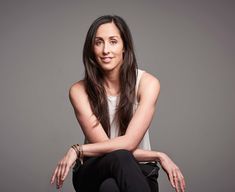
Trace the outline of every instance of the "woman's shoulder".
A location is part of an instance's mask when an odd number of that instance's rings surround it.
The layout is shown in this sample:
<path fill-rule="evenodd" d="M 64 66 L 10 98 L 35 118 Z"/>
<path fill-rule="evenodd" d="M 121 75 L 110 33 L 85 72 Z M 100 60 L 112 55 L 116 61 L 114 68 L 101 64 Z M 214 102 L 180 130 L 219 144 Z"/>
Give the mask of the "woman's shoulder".
<path fill-rule="evenodd" d="M 80 80 L 76 82 L 71 85 L 69 90 L 73 92 L 75 92 L 85 90 L 84 80 Z"/>
<path fill-rule="evenodd" d="M 84 88 L 84 80 L 80 80 L 76 82 L 75 82 L 71 85 L 70 89 L 73 89 Z"/>
<path fill-rule="evenodd" d="M 159 94 L 160 90 L 160 82 L 157 77 L 156 77 L 150 73 L 146 71 L 142 71 L 142 73 L 139 82 L 137 94 L 137 99 L 139 103 L 143 98 L 143 100 L 148 99 L 146 100 L 151 100 L 152 97 L 154 102 L 157 98 Z"/>
<path fill-rule="evenodd" d="M 80 98 L 81 98 L 87 95 L 85 89 L 84 80 L 79 80 L 81 81 L 78 81 L 72 84 L 69 90 L 69 96 L 71 99 Z"/>
<path fill-rule="evenodd" d="M 140 80 L 139 86 L 143 88 L 141 89 L 144 89 L 150 87 L 155 88 L 153 87 L 158 88 L 160 88 L 160 83 L 159 79 L 152 74 L 146 71 L 141 70 L 142 72 L 142 74 Z"/>
<path fill-rule="evenodd" d="M 82 80 L 73 84 L 70 88 L 69 93 L 69 97 L 70 101 L 74 108 L 74 111 L 75 109 L 77 115 L 82 114 L 92 114 L 88 98 L 87 94 L 85 90 L 85 84 L 83 80 Z"/>

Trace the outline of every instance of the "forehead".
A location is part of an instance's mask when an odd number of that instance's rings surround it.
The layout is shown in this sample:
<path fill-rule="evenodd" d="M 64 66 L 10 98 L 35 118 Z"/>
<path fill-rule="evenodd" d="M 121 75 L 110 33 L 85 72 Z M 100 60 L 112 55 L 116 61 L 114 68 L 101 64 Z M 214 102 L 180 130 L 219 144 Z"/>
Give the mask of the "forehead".
<path fill-rule="evenodd" d="M 101 37 L 103 38 L 107 37 L 116 36 L 120 37 L 120 32 L 116 25 L 112 22 L 113 23 L 108 23 L 100 25 L 97 30 L 96 35 L 96 37 Z"/>

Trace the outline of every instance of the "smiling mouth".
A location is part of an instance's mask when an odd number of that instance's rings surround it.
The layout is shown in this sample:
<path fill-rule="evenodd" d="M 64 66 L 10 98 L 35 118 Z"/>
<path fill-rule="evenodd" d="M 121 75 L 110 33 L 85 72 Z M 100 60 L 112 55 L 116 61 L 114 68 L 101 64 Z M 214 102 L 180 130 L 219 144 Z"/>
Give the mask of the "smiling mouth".
<path fill-rule="evenodd" d="M 113 57 L 102 57 L 101 59 L 104 63 L 108 63 L 111 62 L 112 58 Z"/>

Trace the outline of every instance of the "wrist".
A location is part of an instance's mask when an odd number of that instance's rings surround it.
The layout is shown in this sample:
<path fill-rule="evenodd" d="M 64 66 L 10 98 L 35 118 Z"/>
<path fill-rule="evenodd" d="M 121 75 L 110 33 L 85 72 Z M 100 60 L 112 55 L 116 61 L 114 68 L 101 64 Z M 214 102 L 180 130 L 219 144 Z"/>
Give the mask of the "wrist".
<path fill-rule="evenodd" d="M 77 154 L 75 150 L 71 147 L 70 147 L 67 153 L 68 154 L 75 156 L 77 159 Z"/>
<path fill-rule="evenodd" d="M 156 152 L 157 154 L 157 161 L 161 162 L 164 161 L 165 157 L 166 154 L 162 152 Z"/>
<path fill-rule="evenodd" d="M 84 157 L 83 150 L 83 145 L 75 144 L 73 145 L 72 145 L 70 149 L 74 151 L 76 155 L 76 159 L 79 159 L 82 165 L 83 163 L 83 155 Z"/>

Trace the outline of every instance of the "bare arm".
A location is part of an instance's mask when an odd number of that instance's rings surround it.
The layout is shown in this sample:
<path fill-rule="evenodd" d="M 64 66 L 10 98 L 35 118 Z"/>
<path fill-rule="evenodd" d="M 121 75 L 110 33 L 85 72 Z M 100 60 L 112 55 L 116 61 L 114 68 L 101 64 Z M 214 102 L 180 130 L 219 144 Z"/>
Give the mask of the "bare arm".
<path fill-rule="evenodd" d="M 126 149 L 130 151 L 134 151 L 137 147 L 141 141 L 150 124 L 155 111 L 155 107 L 159 93 L 160 89 L 160 84 L 158 80 L 154 77 L 148 73 L 144 73 L 141 79 L 139 87 L 139 98 L 140 98 L 138 107 L 131 120 L 127 128 L 126 134 L 112 139 L 109 139 L 106 134 L 100 123 L 97 124 L 97 119 L 93 114 L 82 82 L 74 85 L 70 90 L 70 99 L 74 109 L 75 114 L 80 125 L 86 137 L 90 142 L 90 144 L 83 145 L 84 155 L 87 156 L 96 156 L 100 155 L 119 149 Z"/>
<path fill-rule="evenodd" d="M 154 113 L 158 95 L 159 95 L 160 87 L 158 80 L 147 73 L 145 79 L 140 82 L 140 100 L 139 105 L 128 127 L 125 135 L 113 139 L 109 139 L 106 134 L 100 123 L 97 124 L 97 119 L 93 114 L 86 94 L 82 82 L 75 84 L 70 90 L 70 99 L 73 106 L 75 114 L 82 129 L 86 137 L 91 143 L 83 145 L 84 153 L 85 156 L 97 156 L 119 149 L 125 149 L 130 150 L 138 161 L 159 161 L 161 165 L 166 172 L 173 187 L 179 192 L 179 185 L 176 183 L 180 182 L 180 187 L 183 192 L 185 187 L 185 182 L 182 174 L 178 167 L 174 163 L 166 154 L 160 152 L 137 149 L 137 147 L 142 139 L 150 124 Z M 59 162 L 51 178 L 51 183 L 57 182 L 57 187 L 61 188 L 70 168 L 73 164 L 77 157 L 75 152 L 71 147 L 64 157 Z"/>
<path fill-rule="evenodd" d="M 139 87 L 139 95 L 138 95 L 140 99 L 138 107 L 133 116 L 127 128 L 125 135 L 117 137 L 113 139 L 109 139 L 106 134 L 100 123 L 97 124 L 97 119 L 93 114 L 90 107 L 87 96 L 83 88 L 80 89 L 70 90 L 70 96 L 71 102 L 74 108 L 75 114 L 87 139 L 92 143 L 83 145 L 84 155 L 87 156 L 98 156 L 119 149 L 126 149 L 132 152 L 137 161 L 159 161 L 162 167 L 167 174 L 172 186 L 176 189 L 177 192 L 178 192 L 180 187 L 183 192 L 185 187 L 185 183 L 184 178 L 180 170 L 176 164 L 164 153 L 155 151 L 150 151 L 137 148 L 147 130 L 148 129 L 153 117 L 157 100 L 160 90 L 160 84 L 158 80 L 148 73 L 144 73 L 141 79 Z M 178 182 L 179 180 L 180 186 L 179 188 Z M 79 100 L 79 95 L 82 96 Z M 80 94 L 78 90 L 82 91 Z"/>

